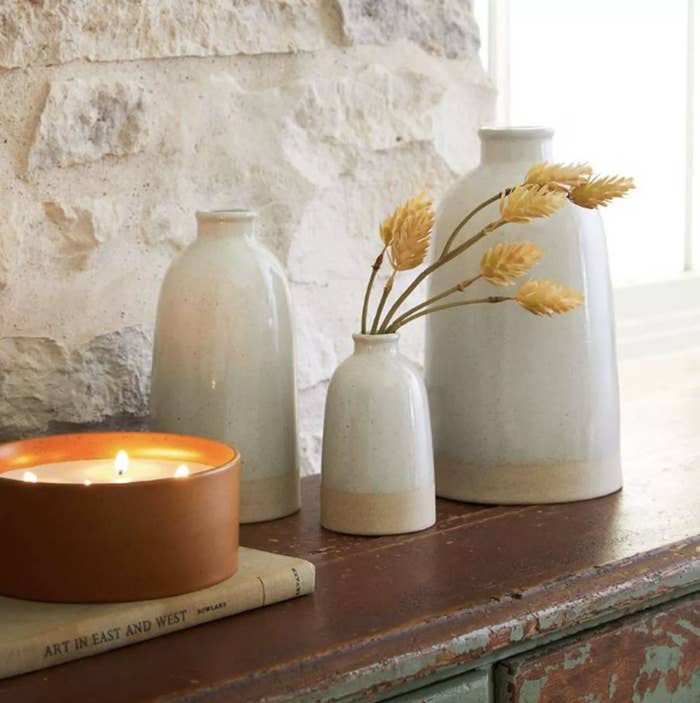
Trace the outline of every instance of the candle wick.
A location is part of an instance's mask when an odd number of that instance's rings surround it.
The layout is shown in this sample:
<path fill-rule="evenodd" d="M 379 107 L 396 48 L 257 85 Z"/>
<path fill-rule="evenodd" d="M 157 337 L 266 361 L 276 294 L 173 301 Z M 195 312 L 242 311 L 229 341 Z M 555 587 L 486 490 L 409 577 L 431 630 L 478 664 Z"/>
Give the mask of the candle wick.
<path fill-rule="evenodd" d="M 117 479 L 123 477 L 127 471 L 129 466 L 129 459 L 128 455 L 124 450 L 120 450 L 117 454 L 114 464 L 116 472 Z"/>

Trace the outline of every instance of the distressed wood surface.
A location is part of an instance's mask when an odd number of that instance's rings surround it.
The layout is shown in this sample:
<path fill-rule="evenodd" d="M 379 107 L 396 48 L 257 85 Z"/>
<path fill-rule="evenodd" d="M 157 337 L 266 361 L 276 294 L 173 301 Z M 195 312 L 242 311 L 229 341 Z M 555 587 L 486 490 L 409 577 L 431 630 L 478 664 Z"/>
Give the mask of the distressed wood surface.
<path fill-rule="evenodd" d="M 660 609 L 651 610 L 580 635 L 569 640 L 497 664 L 495 674 L 496 703 L 646 703 L 697 703 L 700 699 L 700 598 L 693 596 Z"/>
<path fill-rule="evenodd" d="M 622 377 L 636 392 L 628 393 L 623 412 L 625 487 L 621 493 L 594 501 L 565 505 L 487 508 L 439 500 L 437 526 L 419 534 L 380 538 L 356 538 L 330 533 L 319 528 L 318 478 L 303 480 L 304 508 L 300 514 L 270 523 L 242 527 L 243 545 L 307 557 L 318 566 L 316 594 L 79 661 L 0 682 L 0 703 L 56 703 L 97 700 L 103 703 L 273 701 L 379 700 L 454 675 L 633 611 L 676 598 L 700 588 L 700 511 L 698 507 L 698 470 L 700 450 L 700 365 L 693 357 L 628 367 Z M 690 363 L 697 373 L 689 379 L 683 372 Z"/>
<path fill-rule="evenodd" d="M 492 684 L 490 671 L 478 670 L 454 677 L 442 682 L 424 687 L 419 690 L 392 698 L 392 703 L 491 703 Z"/>

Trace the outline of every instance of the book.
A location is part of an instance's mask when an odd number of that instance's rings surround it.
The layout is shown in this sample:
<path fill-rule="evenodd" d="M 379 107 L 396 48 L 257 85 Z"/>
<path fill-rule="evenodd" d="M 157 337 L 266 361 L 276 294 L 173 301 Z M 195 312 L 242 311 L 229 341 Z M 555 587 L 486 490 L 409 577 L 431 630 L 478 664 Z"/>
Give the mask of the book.
<path fill-rule="evenodd" d="M 239 569 L 232 577 L 216 585 L 191 593 L 155 600 L 101 604 L 71 604 L 39 602 L 0 597 L 0 678 L 28 672 L 96 654 L 288 599 L 311 593 L 315 585 L 315 568 L 311 563 L 302 559 L 241 547 L 239 553 Z"/>

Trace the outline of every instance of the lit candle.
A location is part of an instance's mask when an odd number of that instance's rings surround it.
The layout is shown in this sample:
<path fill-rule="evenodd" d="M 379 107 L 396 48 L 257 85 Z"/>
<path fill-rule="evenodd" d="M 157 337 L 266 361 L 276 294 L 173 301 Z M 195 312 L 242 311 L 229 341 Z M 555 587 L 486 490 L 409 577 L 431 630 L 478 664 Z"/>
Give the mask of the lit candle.
<path fill-rule="evenodd" d="M 195 462 L 186 464 L 179 460 L 130 457 L 126 451 L 120 450 L 113 459 L 95 459 L 63 461 L 36 465 L 28 469 L 15 469 L 0 474 L 0 478 L 35 483 L 83 484 L 85 486 L 108 483 L 129 483 L 137 481 L 148 481 L 169 478 L 183 478 L 213 468 L 209 465 Z"/>
<path fill-rule="evenodd" d="M 0 507 L 3 535 L 0 545 L 0 595 L 33 600 L 65 602 L 98 602 L 148 600 L 198 590 L 230 577 L 237 569 L 240 455 L 234 448 L 207 438 L 147 432 L 97 432 L 34 438 L 0 445 Z"/>

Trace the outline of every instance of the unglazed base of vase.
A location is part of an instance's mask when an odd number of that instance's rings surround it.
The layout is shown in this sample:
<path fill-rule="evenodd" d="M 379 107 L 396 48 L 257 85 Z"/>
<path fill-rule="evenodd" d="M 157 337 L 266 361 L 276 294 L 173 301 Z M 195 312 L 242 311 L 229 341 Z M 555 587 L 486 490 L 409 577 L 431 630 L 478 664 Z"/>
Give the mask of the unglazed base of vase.
<path fill-rule="evenodd" d="M 434 486 L 431 485 L 412 491 L 378 494 L 359 494 L 325 488 L 322 484 L 321 495 L 321 521 L 324 528 L 338 532 L 359 535 L 381 535 L 398 534 L 419 531 L 432 526 L 436 520 Z"/>
<path fill-rule="evenodd" d="M 292 474 L 287 474 L 256 480 L 241 480 L 240 487 L 241 494 L 240 515 L 240 523 L 245 524 L 271 520 L 287 516 L 298 511 L 301 505 L 299 476 Z"/>
<path fill-rule="evenodd" d="M 596 498 L 611 494 L 622 488 L 622 474 L 619 454 L 602 460 L 534 465 L 487 465 L 461 464 L 436 456 L 436 492 L 439 497 L 467 502 L 491 504 L 530 504 L 571 502 Z"/>

